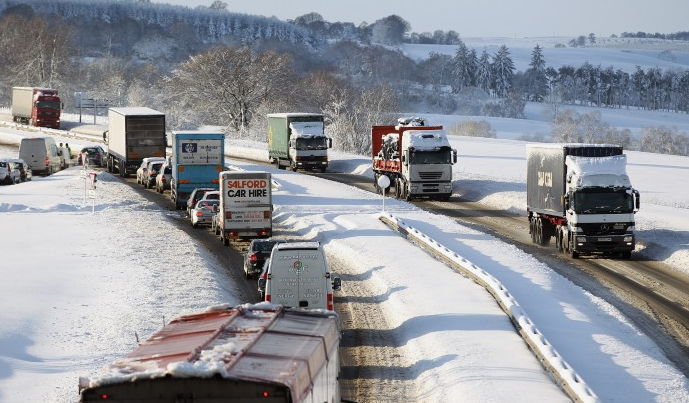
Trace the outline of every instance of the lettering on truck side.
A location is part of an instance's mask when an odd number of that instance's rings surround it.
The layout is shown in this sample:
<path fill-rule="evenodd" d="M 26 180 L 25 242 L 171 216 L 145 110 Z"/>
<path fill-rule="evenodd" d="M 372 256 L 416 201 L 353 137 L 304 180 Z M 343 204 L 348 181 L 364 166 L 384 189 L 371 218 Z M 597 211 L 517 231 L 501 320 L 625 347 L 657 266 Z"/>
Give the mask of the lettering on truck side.
<path fill-rule="evenodd" d="M 267 180 L 228 180 L 226 183 L 229 189 L 235 188 L 239 189 L 248 188 L 267 188 L 268 184 Z"/>
<path fill-rule="evenodd" d="M 541 186 L 552 187 L 552 172 L 548 172 L 538 171 L 538 186 Z"/>

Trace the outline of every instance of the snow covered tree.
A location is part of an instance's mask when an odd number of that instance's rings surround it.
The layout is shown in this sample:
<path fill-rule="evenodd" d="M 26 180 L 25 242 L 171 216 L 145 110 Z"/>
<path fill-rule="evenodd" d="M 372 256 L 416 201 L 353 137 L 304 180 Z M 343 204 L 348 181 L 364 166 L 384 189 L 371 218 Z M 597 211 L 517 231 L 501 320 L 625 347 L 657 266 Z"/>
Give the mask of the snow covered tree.
<path fill-rule="evenodd" d="M 372 24 L 372 33 L 371 42 L 389 45 L 397 45 L 402 43 L 407 33 L 410 31 L 411 27 L 407 21 L 396 15 L 392 15 L 379 20 L 378 20 Z"/>
<path fill-rule="evenodd" d="M 470 85 L 471 80 L 470 63 L 470 54 L 469 50 L 462 40 L 460 42 L 452 60 L 451 77 L 452 93 L 458 93 L 466 86 Z"/>
<path fill-rule="evenodd" d="M 236 131 L 240 131 L 249 125 L 256 109 L 263 101 L 272 97 L 288 97 L 292 90 L 290 83 L 295 82 L 292 78 L 291 60 L 289 56 L 269 51 L 257 54 L 247 47 L 238 48 L 220 47 L 200 55 L 194 56 L 174 69 L 167 83 L 172 102 L 184 102 L 191 108 L 202 113 L 214 111 L 210 117 L 215 120 L 209 123 L 225 125 Z"/>
<path fill-rule="evenodd" d="M 476 74 L 476 86 L 482 89 L 488 93 L 490 92 L 491 86 L 493 79 L 490 57 L 485 48 L 478 60 Z"/>
<path fill-rule="evenodd" d="M 506 97 L 512 87 L 512 80 L 514 76 L 515 68 L 514 63 L 510 56 L 510 53 L 505 45 L 502 45 L 494 56 L 493 58 L 492 67 L 493 80 L 492 87 L 495 91 L 498 97 Z"/>
<path fill-rule="evenodd" d="M 526 94 L 529 99 L 533 101 L 540 102 L 544 99 L 547 94 L 548 79 L 546 75 L 546 63 L 542 52 L 542 48 L 537 44 L 533 50 L 531 60 L 528 68 L 525 73 L 526 87 Z"/>

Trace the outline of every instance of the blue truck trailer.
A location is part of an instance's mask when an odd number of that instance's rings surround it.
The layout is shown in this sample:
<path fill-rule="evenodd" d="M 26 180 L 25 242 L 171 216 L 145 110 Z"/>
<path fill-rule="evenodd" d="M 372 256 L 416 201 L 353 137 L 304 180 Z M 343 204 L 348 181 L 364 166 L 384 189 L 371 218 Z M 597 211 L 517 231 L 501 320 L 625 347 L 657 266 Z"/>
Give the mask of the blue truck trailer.
<path fill-rule="evenodd" d="M 184 209 L 188 199 L 193 190 L 201 187 L 219 189 L 219 173 L 223 171 L 225 163 L 224 134 L 220 132 L 186 131 L 172 132 L 172 155 L 171 160 L 172 164 L 171 197 L 177 209 Z"/>

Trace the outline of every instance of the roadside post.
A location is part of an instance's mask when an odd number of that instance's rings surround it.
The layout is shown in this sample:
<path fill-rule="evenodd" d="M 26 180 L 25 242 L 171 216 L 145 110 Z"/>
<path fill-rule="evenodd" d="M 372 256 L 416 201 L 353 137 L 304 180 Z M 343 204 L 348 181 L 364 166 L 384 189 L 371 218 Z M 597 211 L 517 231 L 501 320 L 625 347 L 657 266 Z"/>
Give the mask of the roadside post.
<path fill-rule="evenodd" d="M 390 185 L 390 181 L 389 177 L 385 175 L 381 175 L 377 180 L 377 185 L 381 188 L 382 192 L 382 198 L 383 202 L 382 207 L 382 211 L 385 212 L 385 194 L 387 189 Z"/>

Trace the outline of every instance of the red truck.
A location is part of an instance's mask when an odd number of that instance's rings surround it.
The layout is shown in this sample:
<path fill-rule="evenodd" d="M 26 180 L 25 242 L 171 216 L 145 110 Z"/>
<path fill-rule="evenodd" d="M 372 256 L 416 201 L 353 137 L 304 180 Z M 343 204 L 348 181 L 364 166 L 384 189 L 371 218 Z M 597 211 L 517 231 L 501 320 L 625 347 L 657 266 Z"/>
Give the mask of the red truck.
<path fill-rule="evenodd" d="M 48 88 L 26 87 L 12 87 L 12 113 L 14 122 L 35 126 L 59 129 L 60 125 L 61 105 L 57 90 Z"/>
<path fill-rule="evenodd" d="M 374 174 L 374 183 L 378 192 L 383 193 L 378 184 L 378 180 L 382 175 L 387 176 L 390 182 L 390 187 L 395 187 L 395 197 L 404 200 L 410 200 L 416 198 L 430 198 L 448 201 L 452 193 L 452 166 L 457 160 L 457 153 L 451 147 L 442 126 L 427 126 L 426 121 L 419 118 L 403 118 L 398 120 L 398 126 L 373 126 L 371 132 L 372 156 L 372 163 Z"/>

